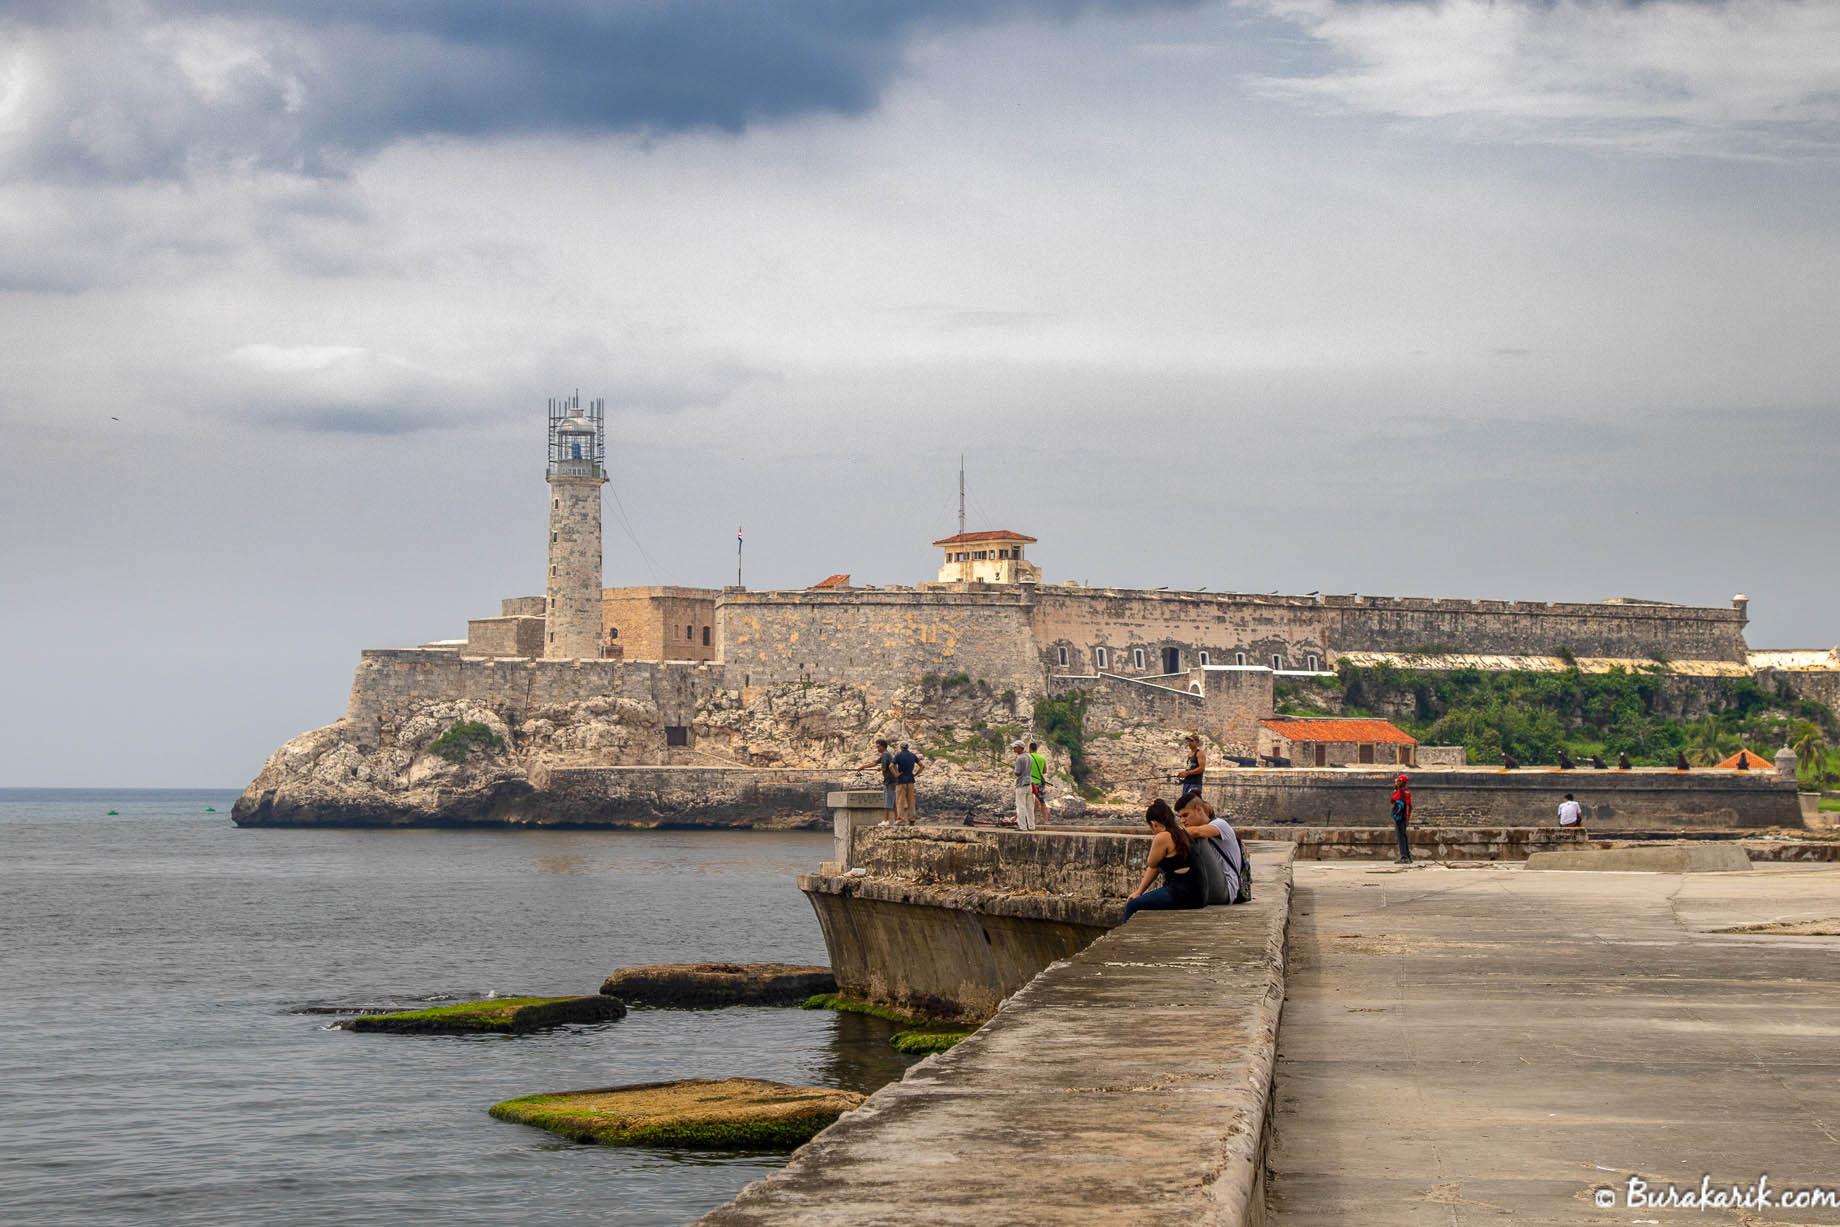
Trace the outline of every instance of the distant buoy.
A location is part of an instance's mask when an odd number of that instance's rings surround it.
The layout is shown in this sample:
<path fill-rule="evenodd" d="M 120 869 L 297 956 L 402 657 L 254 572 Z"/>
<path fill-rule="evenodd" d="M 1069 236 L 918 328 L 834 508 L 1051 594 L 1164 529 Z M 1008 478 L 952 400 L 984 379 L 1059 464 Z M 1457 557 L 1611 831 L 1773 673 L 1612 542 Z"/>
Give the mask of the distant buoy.
<path fill-rule="evenodd" d="M 118 816 L 118 811 L 112 809 L 106 812 L 108 816 Z"/>
<path fill-rule="evenodd" d="M 210 813 L 216 813 L 215 808 L 207 806 L 205 812 Z"/>

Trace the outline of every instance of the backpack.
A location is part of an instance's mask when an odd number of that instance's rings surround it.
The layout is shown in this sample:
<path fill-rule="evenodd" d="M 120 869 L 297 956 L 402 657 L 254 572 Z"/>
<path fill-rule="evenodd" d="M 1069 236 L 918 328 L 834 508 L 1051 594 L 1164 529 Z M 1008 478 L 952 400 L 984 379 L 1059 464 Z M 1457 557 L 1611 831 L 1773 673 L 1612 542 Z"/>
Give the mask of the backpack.
<path fill-rule="evenodd" d="M 1228 902 L 1235 903 L 1243 903 L 1250 902 L 1253 896 L 1252 887 L 1252 867 L 1242 841 L 1234 829 L 1233 839 L 1239 886 L 1238 894 Z M 1216 843 L 1214 839 L 1208 843 Z"/>
<path fill-rule="evenodd" d="M 1227 867 L 1216 838 L 1191 838 L 1191 861 L 1195 870 L 1200 873 L 1204 884 L 1206 903 L 1210 905 L 1231 903 L 1235 900 L 1228 892 Z"/>

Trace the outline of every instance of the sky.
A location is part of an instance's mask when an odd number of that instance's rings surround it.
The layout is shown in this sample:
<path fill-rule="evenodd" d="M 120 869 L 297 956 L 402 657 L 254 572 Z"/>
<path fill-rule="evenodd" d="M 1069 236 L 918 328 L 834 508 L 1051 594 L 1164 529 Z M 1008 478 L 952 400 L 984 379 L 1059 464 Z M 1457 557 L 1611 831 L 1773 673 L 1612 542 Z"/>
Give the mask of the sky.
<path fill-rule="evenodd" d="M 609 427 L 606 583 L 732 583 L 740 525 L 749 587 L 800 587 L 840 571 L 867 585 L 932 579 L 935 539 L 955 531 L 961 454 L 972 527 L 1027 532 L 1048 583 L 1559 600 L 1625 596 L 1716 605 L 1749 594 L 1753 648 L 1836 643 L 1840 352 L 1840 6 L 1791 0 L 887 0 L 525 0 L 9 0 L 0 10 L 0 751 L 0 786 L 242 786 L 285 739 L 341 715 L 359 651 L 461 636 L 505 596 L 541 593 L 545 566 L 544 410 L 550 396 L 605 397 Z"/>

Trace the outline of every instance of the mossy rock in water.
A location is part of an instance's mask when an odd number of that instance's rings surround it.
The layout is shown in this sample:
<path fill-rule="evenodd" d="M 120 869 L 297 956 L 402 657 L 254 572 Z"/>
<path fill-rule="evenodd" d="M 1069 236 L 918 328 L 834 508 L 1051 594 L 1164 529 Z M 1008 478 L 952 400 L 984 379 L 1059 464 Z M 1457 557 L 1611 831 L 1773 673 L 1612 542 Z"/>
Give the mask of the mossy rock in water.
<path fill-rule="evenodd" d="M 945 1031 L 907 1030 L 892 1035 L 889 1040 L 890 1047 L 903 1054 L 927 1054 L 947 1051 L 968 1036 L 971 1032 L 959 1030 Z"/>
<path fill-rule="evenodd" d="M 345 1029 L 355 1031 L 434 1034 L 491 1033 L 518 1034 L 566 1024 L 613 1021 L 625 1016 L 627 1007 L 615 998 L 599 995 L 575 997 L 513 997 L 455 1004 L 408 1012 L 362 1016 L 339 1024 Z"/>
<path fill-rule="evenodd" d="M 634 1005 L 669 1007 L 712 1007 L 736 1005 L 797 1005 L 813 994 L 835 991 L 835 979 L 829 967 L 811 965 L 709 963 L 653 965 L 625 968 L 608 977 L 600 991 Z"/>
<path fill-rule="evenodd" d="M 494 1105 L 489 1113 L 497 1119 L 540 1127 L 577 1141 L 607 1145 L 657 1146 L 719 1150 L 793 1150 L 865 1100 L 861 1094 L 829 1088 L 795 1086 L 755 1079 L 689 1079 L 524 1096 Z"/>

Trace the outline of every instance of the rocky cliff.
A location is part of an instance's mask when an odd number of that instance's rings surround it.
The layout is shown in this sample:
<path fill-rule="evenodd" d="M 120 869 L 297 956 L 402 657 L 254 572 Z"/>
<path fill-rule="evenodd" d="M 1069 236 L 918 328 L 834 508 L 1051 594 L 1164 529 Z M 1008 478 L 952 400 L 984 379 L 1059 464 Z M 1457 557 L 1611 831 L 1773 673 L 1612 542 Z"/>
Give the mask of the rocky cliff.
<path fill-rule="evenodd" d="M 495 705 L 463 699 L 418 703 L 391 721 L 387 734 L 368 746 L 348 718 L 301 735 L 278 749 L 235 804 L 232 818 L 240 825 L 340 825 L 827 826 L 821 795 L 828 787 L 877 785 L 880 777 L 859 767 L 873 758 L 875 738 L 910 742 L 928 763 L 921 777 L 922 812 L 939 818 L 1007 812 L 1012 805 L 1009 741 L 1031 735 L 1032 703 L 974 682 L 929 679 L 900 690 L 878 707 L 853 685 L 812 683 L 712 692 L 698 700 L 686 747 L 658 753 L 666 738 L 657 707 L 629 698 L 599 697 L 535 707 L 508 715 Z M 1173 730 L 1125 728 L 1104 712 L 1092 712 L 1087 750 L 1097 786 L 1131 797 L 1155 790 L 1163 770 L 1181 756 Z M 629 769 L 617 790 L 581 784 L 597 768 Z M 1057 797 L 1074 791 L 1065 777 L 1066 754 L 1047 746 Z"/>

